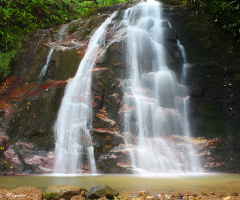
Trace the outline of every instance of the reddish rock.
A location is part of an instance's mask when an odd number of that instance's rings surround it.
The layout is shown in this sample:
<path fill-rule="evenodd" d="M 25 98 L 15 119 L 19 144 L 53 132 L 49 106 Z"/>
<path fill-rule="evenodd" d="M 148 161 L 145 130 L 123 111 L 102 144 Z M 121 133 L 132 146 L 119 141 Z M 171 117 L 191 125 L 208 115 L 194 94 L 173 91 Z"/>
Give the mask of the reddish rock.
<path fill-rule="evenodd" d="M 6 149 L 8 150 L 4 152 L 5 157 L 7 158 L 8 162 L 13 164 L 20 165 L 21 163 L 18 157 L 18 156 L 14 150 L 10 147 L 11 148 Z"/>
<path fill-rule="evenodd" d="M 2 132 L 0 130 L 0 152 L 4 150 L 5 151 L 9 146 L 9 144 L 8 144 L 6 135 Z"/>

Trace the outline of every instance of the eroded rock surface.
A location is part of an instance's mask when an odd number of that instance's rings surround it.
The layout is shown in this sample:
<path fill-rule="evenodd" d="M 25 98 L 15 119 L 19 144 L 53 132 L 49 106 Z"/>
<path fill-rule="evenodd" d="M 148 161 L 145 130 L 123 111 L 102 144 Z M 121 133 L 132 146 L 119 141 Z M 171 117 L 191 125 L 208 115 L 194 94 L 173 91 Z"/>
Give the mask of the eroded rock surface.
<path fill-rule="evenodd" d="M 90 189 L 86 196 L 89 199 L 97 199 L 105 196 L 108 199 L 113 199 L 119 195 L 119 192 L 113 189 L 107 185 L 97 185 Z"/>

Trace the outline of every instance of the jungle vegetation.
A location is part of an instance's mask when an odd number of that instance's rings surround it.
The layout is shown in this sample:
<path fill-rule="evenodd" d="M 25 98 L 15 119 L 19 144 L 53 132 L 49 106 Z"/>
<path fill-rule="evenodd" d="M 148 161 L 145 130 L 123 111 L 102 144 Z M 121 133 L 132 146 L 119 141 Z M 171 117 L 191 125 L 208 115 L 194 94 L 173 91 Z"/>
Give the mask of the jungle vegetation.
<path fill-rule="evenodd" d="M 68 22 L 74 19 L 78 19 L 83 17 L 87 17 L 96 13 L 98 7 L 107 6 L 119 3 L 125 2 L 125 0 L 94 0 L 90 1 L 78 0 L 0 0 L 0 68 L 0 81 L 2 81 L 8 77 L 11 72 L 10 64 L 13 59 L 16 58 L 17 54 L 21 48 L 24 37 L 27 34 L 38 28 L 48 28 L 53 27 L 59 24 L 63 24 Z"/>
<path fill-rule="evenodd" d="M 38 28 L 46 28 L 53 27 L 59 24 L 63 24 L 75 19 L 89 16 L 96 13 L 98 7 L 107 6 L 127 1 L 125 0 L 93 0 L 89 1 L 79 0 L 0 0 L 0 74 L 0 81 L 2 81 L 9 76 L 11 72 L 10 63 L 14 59 L 21 48 L 22 42 L 25 35 Z M 202 7 L 207 10 L 222 24 L 222 28 L 228 31 L 240 42 L 240 1 L 238 0 L 181 0 L 186 6 L 191 5 L 197 5 Z"/>
<path fill-rule="evenodd" d="M 222 28 L 229 32 L 240 42 L 240 1 L 238 0 L 185 0 L 183 1 L 186 6 L 190 5 L 199 6 L 201 7 L 213 15 L 216 20 L 214 21 L 218 21 Z"/>

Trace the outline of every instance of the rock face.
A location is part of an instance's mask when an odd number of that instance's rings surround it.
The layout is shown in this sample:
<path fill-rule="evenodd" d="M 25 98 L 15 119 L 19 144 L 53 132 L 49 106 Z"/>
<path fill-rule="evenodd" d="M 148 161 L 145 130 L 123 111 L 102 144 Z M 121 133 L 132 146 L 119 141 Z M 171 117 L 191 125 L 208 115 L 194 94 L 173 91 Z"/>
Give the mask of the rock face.
<path fill-rule="evenodd" d="M 96 65 L 93 70 L 92 95 L 93 102 L 92 137 L 97 167 L 100 173 L 131 173 L 132 169 L 129 152 L 125 149 L 125 142 L 122 132 L 123 124 L 121 114 L 125 109 L 123 101 L 123 79 L 127 78 L 125 59 L 122 52 L 126 50 L 126 37 L 123 25 L 118 22 L 124 12 L 121 11 L 132 4 L 128 3 L 99 9 L 100 16 L 93 16 L 89 19 L 73 22 L 68 27 L 68 33 L 64 37 L 62 43 L 58 43 L 57 39 L 60 27 L 48 30 L 37 30 L 29 36 L 29 40 L 25 45 L 21 58 L 14 63 L 14 73 L 0 87 L 0 174 L 12 174 L 51 173 L 54 165 L 54 137 L 53 128 L 64 91 L 66 85 L 75 74 L 80 61 L 83 57 L 87 48 L 89 38 L 94 30 L 115 10 L 119 10 L 115 23 L 110 25 L 107 37 L 106 46 L 101 57 L 96 61 Z M 239 47 L 235 44 L 235 40 L 220 30 L 214 19 L 199 8 L 185 8 L 180 1 L 175 0 L 167 1 L 163 0 L 163 17 L 171 23 L 172 30 L 167 21 L 163 21 L 161 25 L 164 30 L 167 64 L 180 80 L 181 79 L 183 59 L 177 43 L 178 39 L 185 48 L 188 65 L 186 73 L 187 81 L 190 90 L 189 95 L 189 116 L 192 133 L 194 137 L 204 137 L 208 139 L 195 144 L 199 150 L 199 154 L 207 170 L 235 172 L 239 172 L 239 168 L 240 114 L 239 94 L 240 84 L 240 68 Z M 55 47 L 46 75 L 39 81 L 38 77 L 46 61 L 50 48 Z M 206 141 L 216 141 L 212 138 L 219 138 L 224 141 L 220 146 L 213 146 Z M 143 71 L 148 72 L 147 61 L 151 55 L 141 55 L 144 63 Z M 144 85 L 146 89 L 152 82 L 151 76 L 146 74 Z M 215 163 L 211 159 L 224 163 L 221 167 L 209 167 Z M 174 115 L 167 111 L 166 117 L 170 120 Z M 132 130 L 131 137 L 134 142 L 136 130 Z M 137 123 L 133 118 L 131 123 Z"/>
<path fill-rule="evenodd" d="M 113 189 L 107 185 L 97 185 L 99 186 L 94 186 L 94 187 L 90 189 L 86 196 L 89 199 L 97 199 L 105 196 L 108 199 L 113 199 L 119 195 L 118 191 L 117 191 Z"/>
<path fill-rule="evenodd" d="M 5 81 L 0 87 L 0 159 L 0 174 L 18 173 L 22 174 L 41 173 L 52 173 L 54 164 L 54 137 L 53 128 L 66 84 L 75 74 L 80 62 L 84 55 L 86 50 L 89 38 L 93 30 L 100 25 L 109 16 L 105 14 L 98 16 L 94 16 L 89 19 L 76 21 L 69 24 L 67 30 L 68 34 L 63 34 L 63 39 L 61 43 L 56 39 L 59 37 L 59 28 L 47 30 L 37 30 L 29 36 L 29 40 L 25 45 L 21 56 L 14 64 L 14 74 Z M 40 81 L 38 78 L 41 71 L 46 63 L 48 53 L 53 46 L 55 49 L 50 60 L 48 68 L 44 77 Z M 112 104 L 116 111 L 120 100 L 113 94 L 117 91 L 111 92 L 106 92 L 106 96 L 108 100 L 116 98 L 117 102 Z M 100 123 L 108 123 L 105 118 L 99 115 Z M 117 79 L 112 88 L 118 87 Z"/>

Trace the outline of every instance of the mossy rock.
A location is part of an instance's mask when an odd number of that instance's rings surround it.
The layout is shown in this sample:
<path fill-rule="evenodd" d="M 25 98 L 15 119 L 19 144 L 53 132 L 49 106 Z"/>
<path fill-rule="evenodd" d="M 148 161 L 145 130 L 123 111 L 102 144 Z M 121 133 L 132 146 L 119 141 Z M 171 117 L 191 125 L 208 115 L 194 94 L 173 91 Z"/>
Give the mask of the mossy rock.
<path fill-rule="evenodd" d="M 49 188 L 45 191 L 44 196 L 48 200 L 53 200 L 50 198 L 55 198 L 54 200 L 57 198 L 66 198 L 64 199 L 69 200 L 74 196 L 83 194 L 81 193 L 83 192 L 87 192 L 87 189 L 86 189 L 82 187 L 70 185 L 55 185 L 53 186 L 49 186 Z"/>
<path fill-rule="evenodd" d="M 48 200 L 59 200 L 60 198 L 60 196 L 54 193 L 49 192 L 45 192 L 43 197 Z"/>
<path fill-rule="evenodd" d="M 201 103 L 198 108 L 198 115 L 200 115 L 202 117 L 213 118 L 217 118 L 221 116 L 220 110 L 224 105 L 224 103 L 222 102 L 215 102 L 213 103 L 207 102 L 205 103 Z"/>

